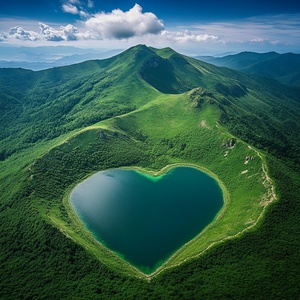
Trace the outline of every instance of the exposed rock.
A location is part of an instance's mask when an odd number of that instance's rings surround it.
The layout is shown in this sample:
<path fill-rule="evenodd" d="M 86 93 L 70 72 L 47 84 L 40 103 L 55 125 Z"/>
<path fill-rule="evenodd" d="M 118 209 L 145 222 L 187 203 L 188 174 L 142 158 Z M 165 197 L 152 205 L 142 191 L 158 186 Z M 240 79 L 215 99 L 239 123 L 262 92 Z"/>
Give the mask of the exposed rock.
<path fill-rule="evenodd" d="M 234 146 L 236 142 L 237 141 L 233 138 L 232 137 L 229 141 L 229 146 L 230 148 L 234 147 Z"/>
<path fill-rule="evenodd" d="M 246 156 L 246 159 L 247 161 L 254 160 L 254 157 L 252 156 Z"/>
<path fill-rule="evenodd" d="M 222 147 L 228 148 L 232 148 L 234 147 L 236 143 L 236 139 L 234 138 L 232 138 L 226 141 L 226 142 L 222 144 Z"/>
<path fill-rule="evenodd" d="M 196 98 L 194 97 L 200 97 L 198 96 L 202 97 L 207 96 L 211 97 L 214 95 L 211 92 L 201 87 L 200 88 L 194 89 L 192 93 L 190 94 L 190 98 L 192 101 Z"/>
<path fill-rule="evenodd" d="M 190 95 L 190 99 L 193 103 L 194 101 L 194 108 L 198 108 L 201 107 L 201 106 L 205 100 L 210 104 L 212 104 L 215 102 L 211 99 L 213 96 L 213 94 L 209 91 L 205 89 L 200 87 L 201 88 L 194 89 L 192 93 Z"/>
<path fill-rule="evenodd" d="M 246 165 L 249 161 L 254 160 L 254 157 L 252 156 L 248 156 L 248 154 L 245 158 L 245 163 Z"/>

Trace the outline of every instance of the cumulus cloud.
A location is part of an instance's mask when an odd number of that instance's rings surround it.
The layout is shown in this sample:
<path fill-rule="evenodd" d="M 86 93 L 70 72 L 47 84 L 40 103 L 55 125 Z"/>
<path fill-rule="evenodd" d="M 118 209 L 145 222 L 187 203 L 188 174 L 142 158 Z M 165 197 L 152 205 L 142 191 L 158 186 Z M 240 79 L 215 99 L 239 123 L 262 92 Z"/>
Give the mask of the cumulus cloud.
<path fill-rule="evenodd" d="M 0 32 L 0 41 L 3 41 L 16 39 L 26 41 L 49 41 L 56 42 L 65 41 L 88 40 L 126 40 L 130 38 L 141 38 L 145 36 L 149 37 L 161 33 L 164 29 L 164 25 L 162 21 L 158 19 L 156 15 L 150 12 L 143 12 L 141 5 L 135 4 L 129 11 L 124 11 L 117 9 L 110 12 L 102 12 L 91 15 L 87 12 L 86 8 L 91 8 L 95 5 L 92 0 L 64 0 L 62 7 L 64 12 L 80 16 L 85 18 L 85 20 L 78 21 L 79 29 L 71 24 L 55 28 L 42 22 L 38 23 L 40 32 L 26 30 L 24 26 L 11 27 L 10 32 Z"/>
<path fill-rule="evenodd" d="M 86 28 L 90 31 L 96 33 L 100 38 L 119 39 L 127 39 L 131 37 L 137 36 L 141 36 L 149 34 L 157 34 L 161 32 L 164 28 L 163 22 L 158 19 L 156 15 L 150 12 L 143 13 L 141 5 L 135 4 L 133 8 L 125 12 L 119 9 L 116 9 L 109 13 L 102 12 L 94 15 L 88 19 L 85 23 Z"/>
<path fill-rule="evenodd" d="M 30 41 L 35 41 L 39 39 L 39 34 L 33 31 L 29 31 L 25 30 L 21 27 L 20 26 L 16 26 L 11 28 L 6 36 L 9 38 L 14 38 L 19 40 Z"/>
<path fill-rule="evenodd" d="M 61 32 L 58 31 L 48 25 L 43 23 L 39 23 L 40 28 L 41 32 L 41 36 L 45 39 L 49 41 L 60 41 L 64 40 L 62 36 Z"/>
<path fill-rule="evenodd" d="M 219 37 L 215 35 L 209 34 L 200 34 L 191 32 L 187 30 L 186 30 L 182 32 L 174 32 L 164 31 L 160 34 L 170 40 L 183 43 L 186 42 L 202 42 L 215 41 L 219 39 Z"/>
<path fill-rule="evenodd" d="M 78 28 L 70 24 L 66 26 L 60 26 L 59 30 L 48 25 L 43 23 L 39 23 L 40 32 L 30 31 L 26 30 L 19 26 L 13 27 L 6 33 L 4 32 L 0 32 L 0 41 L 14 40 L 14 39 L 18 40 L 27 41 L 51 41 L 55 42 L 66 41 L 74 41 L 80 39 L 81 34 L 78 29 Z"/>
<path fill-rule="evenodd" d="M 70 24 L 69 25 L 60 27 L 62 34 L 63 39 L 69 41 L 73 41 L 78 39 L 79 31 L 76 27 Z"/>
<path fill-rule="evenodd" d="M 41 33 L 40 37 L 49 41 L 62 41 L 64 40 L 69 41 L 73 41 L 78 39 L 79 32 L 77 28 L 69 23 L 67 26 L 61 26 L 59 30 L 53 28 L 48 25 L 43 23 L 39 23 L 40 27 Z"/>

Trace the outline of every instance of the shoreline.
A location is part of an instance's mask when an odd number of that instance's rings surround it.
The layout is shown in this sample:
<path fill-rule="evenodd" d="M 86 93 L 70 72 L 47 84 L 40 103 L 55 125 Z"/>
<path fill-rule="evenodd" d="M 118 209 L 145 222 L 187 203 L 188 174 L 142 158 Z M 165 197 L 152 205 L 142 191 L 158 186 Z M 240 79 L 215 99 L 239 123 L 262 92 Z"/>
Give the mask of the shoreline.
<path fill-rule="evenodd" d="M 115 256 L 119 259 L 129 267 L 133 269 L 143 276 L 143 278 L 148 280 L 155 275 L 157 271 L 161 269 L 178 251 L 180 251 L 204 232 L 218 220 L 223 216 L 225 212 L 229 205 L 229 201 L 230 197 L 228 192 L 224 184 L 218 177 L 218 176 L 209 170 L 196 164 L 190 163 L 172 163 L 174 164 L 169 164 L 157 171 L 153 170 L 148 170 L 138 166 L 111 168 L 99 171 L 94 173 L 87 176 L 79 182 L 76 183 L 69 188 L 63 200 L 64 205 L 70 218 L 75 221 L 75 224 L 80 226 L 83 231 L 90 237 L 99 245 L 104 248 Z M 222 192 L 223 206 L 212 221 L 200 232 L 191 240 L 184 244 L 172 254 L 161 264 L 152 272 L 148 274 L 143 272 L 137 267 L 131 264 L 115 252 L 107 247 L 100 241 L 95 238 L 92 232 L 88 230 L 77 214 L 71 203 L 71 194 L 76 186 L 91 177 L 100 172 L 104 172 L 110 170 L 118 169 L 129 170 L 133 170 L 140 173 L 144 176 L 156 178 L 164 176 L 169 171 L 178 167 L 187 167 L 196 169 L 199 171 L 204 173 L 216 181 Z M 50 218 L 53 223 L 53 219 L 50 216 Z M 65 234 L 70 238 L 70 237 L 66 232 Z M 154 179 L 148 178 L 152 181 Z M 104 263 L 101 259 L 99 260 Z"/>

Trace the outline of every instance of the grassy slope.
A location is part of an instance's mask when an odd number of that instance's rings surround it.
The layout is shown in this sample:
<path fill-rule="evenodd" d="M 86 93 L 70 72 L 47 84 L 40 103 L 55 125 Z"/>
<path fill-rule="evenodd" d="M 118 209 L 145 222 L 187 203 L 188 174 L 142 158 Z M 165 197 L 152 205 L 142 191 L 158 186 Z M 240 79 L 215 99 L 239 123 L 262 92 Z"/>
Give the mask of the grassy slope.
<path fill-rule="evenodd" d="M 293 164 L 284 165 L 278 158 L 272 158 L 269 167 L 282 200 L 270 209 L 267 217 L 257 230 L 247 234 L 240 238 L 217 246 L 202 256 L 178 267 L 162 273 L 149 284 L 123 275 L 100 263 L 91 255 L 51 225 L 50 217 L 60 222 L 59 227 L 72 228 L 61 201 L 66 189 L 89 174 L 103 168 L 127 165 L 140 165 L 148 170 L 159 169 L 169 163 L 184 162 L 191 162 L 214 168 L 230 181 L 234 173 L 244 170 L 244 158 L 248 149 L 240 140 L 235 148 L 229 150 L 228 157 L 224 157 L 225 151 L 219 144 L 231 136 L 221 127 L 214 127 L 216 119 L 224 117 L 224 111 L 232 112 L 213 84 L 213 75 L 206 80 L 206 85 L 217 97 L 207 96 L 199 108 L 195 109 L 186 95 L 163 96 L 152 89 L 148 89 L 152 96 L 147 99 L 155 99 L 137 111 L 112 120 L 105 121 L 100 124 L 113 131 L 104 131 L 100 140 L 98 133 L 104 129 L 86 131 L 59 147 L 52 150 L 29 169 L 30 164 L 48 149 L 62 142 L 64 137 L 39 143 L 24 151 L 12 156 L 1 163 L 1 187 L 5 187 L 1 199 L 0 215 L 3 221 L 1 228 L 1 281 L 0 292 L 3 298 L 18 298 L 25 295 L 29 298 L 48 298 L 50 294 L 55 298 L 107 298 L 114 299 L 129 298 L 154 299 L 161 298 L 190 298 L 194 297 L 217 298 L 244 298 L 266 296 L 282 299 L 284 294 L 287 298 L 291 298 L 298 293 L 296 282 L 297 272 L 297 225 L 299 177 L 292 170 Z M 245 106 L 246 99 L 256 99 L 252 94 L 239 98 L 227 95 L 236 117 L 243 118 L 239 113 L 253 108 Z M 219 168 L 219 160 L 224 164 L 228 159 L 235 163 L 228 170 Z M 251 162 L 251 168 L 260 168 L 258 158 Z M 262 148 L 261 139 L 254 139 L 250 135 L 249 139 Z M 239 134 L 244 138 L 251 132 L 245 128 Z M 144 101 L 138 97 L 133 97 L 137 104 Z M 297 116 L 297 108 L 292 116 L 288 118 L 294 120 Z M 235 123 L 225 119 L 227 127 Z M 220 160 L 207 155 L 208 150 Z M 143 83 L 138 83 L 136 88 L 146 87 Z M 283 276 L 290 278 L 282 285 Z M 292 226 L 296 228 L 294 233 L 289 230 Z M 54 179 L 45 181 L 43 176 Z M 39 183 L 45 184 L 38 191 Z M 225 79 L 220 77 L 221 82 L 225 85 Z M 158 113 L 165 117 L 157 119 Z M 229 183 L 228 189 L 235 189 Z M 269 126 L 266 132 L 272 132 Z M 210 68 L 204 71 L 209 74 Z M 224 276 L 227 280 L 224 286 Z M 47 209 L 51 212 L 48 216 Z M 211 69 L 216 73 L 217 69 Z"/>

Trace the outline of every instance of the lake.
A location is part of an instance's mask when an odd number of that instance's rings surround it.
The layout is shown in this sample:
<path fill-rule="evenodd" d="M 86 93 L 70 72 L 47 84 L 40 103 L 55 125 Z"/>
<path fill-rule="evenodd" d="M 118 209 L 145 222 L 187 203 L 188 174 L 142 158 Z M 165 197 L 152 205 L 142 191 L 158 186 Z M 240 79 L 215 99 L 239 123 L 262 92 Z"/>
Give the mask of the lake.
<path fill-rule="evenodd" d="M 177 250 L 190 240 L 196 236 L 209 224 L 213 221 L 223 205 L 223 196 L 222 191 L 216 180 L 196 168 L 181 166 L 170 169 L 164 174 L 157 177 L 146 175 L 135 170 L 115 169 L 100 172 L 83 181 L 71 192 L 70 201 L 73 208 L 86 227 L 96 239 L 130 263 L 145 273 L 151 273 L 164 262 Z"/>

